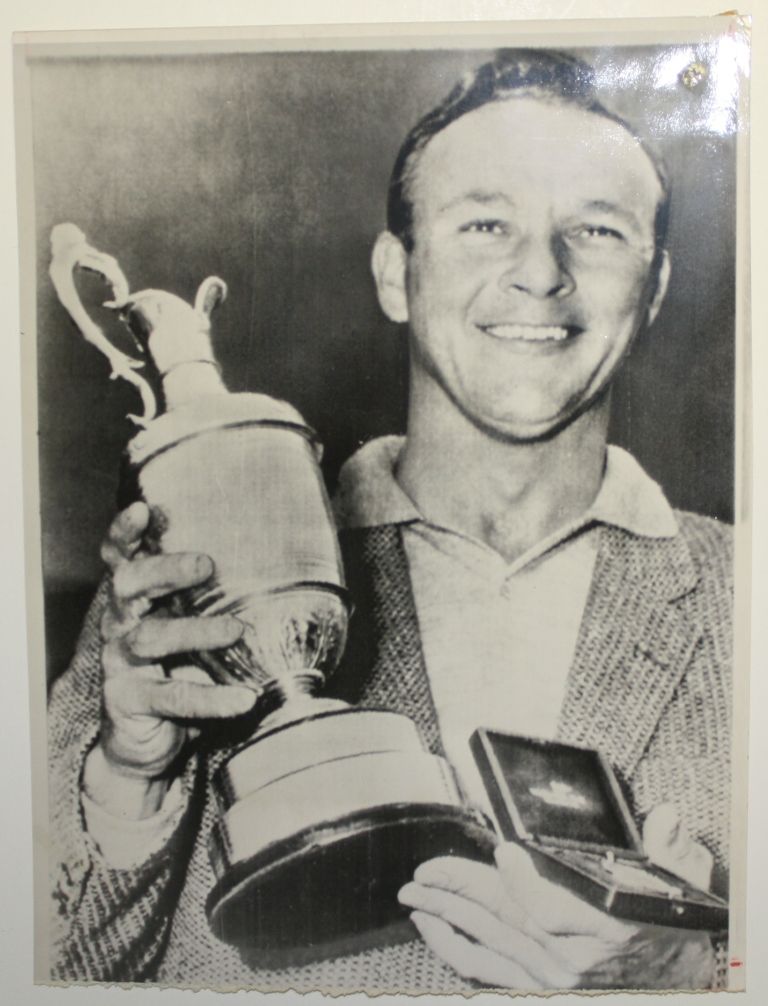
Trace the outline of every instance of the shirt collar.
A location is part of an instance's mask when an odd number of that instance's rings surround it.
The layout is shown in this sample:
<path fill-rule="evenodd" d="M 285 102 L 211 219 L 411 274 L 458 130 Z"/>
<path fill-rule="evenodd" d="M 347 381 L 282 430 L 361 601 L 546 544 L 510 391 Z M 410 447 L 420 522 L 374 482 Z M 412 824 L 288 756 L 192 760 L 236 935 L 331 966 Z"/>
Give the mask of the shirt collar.
<path fill-rule="evenodd" d="M 388 524 L 402 524 L 426 520 L 396 480 L 394 469 L 405 438 L 396 436 L 387 436 L 373 440 L 358 450 L 342 467 L 333 508 L 341 528 L 372 527 Z M 607 448 L 606 467 L 598 495 L 580 520 L 576 522 L 579 526 L 593 522 L 613 525 L 640 536 L 661 538 L 674 536 L 679 531 L 675 515 L 661 488 L 627 451 L 612 445 Z"/>

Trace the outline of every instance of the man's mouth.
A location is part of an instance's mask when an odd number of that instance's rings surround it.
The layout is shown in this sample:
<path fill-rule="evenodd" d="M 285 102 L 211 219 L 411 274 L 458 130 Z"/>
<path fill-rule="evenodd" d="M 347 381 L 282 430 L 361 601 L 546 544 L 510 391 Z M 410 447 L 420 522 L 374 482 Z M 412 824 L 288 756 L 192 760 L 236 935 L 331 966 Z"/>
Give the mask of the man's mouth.
<path fill-rule="evenodd" d="M 478 326 L 482 331 L 494 338 L 507 341 L 516 341 L 532 343 L 549 343 L 562 342 L 570 336 L 576 335 L 581 330 L 573 326 L 533 325 L 513 323 L 501 323 L 497 324 L 483 325 Z"/>

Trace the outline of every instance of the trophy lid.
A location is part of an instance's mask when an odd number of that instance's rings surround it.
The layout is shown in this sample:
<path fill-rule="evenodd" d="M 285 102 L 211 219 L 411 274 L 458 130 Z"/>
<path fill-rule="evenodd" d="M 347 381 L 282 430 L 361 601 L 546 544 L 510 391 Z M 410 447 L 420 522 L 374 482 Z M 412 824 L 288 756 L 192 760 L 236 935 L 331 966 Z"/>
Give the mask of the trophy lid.
<path fill-rule="evenodd" d="M 190 400 L 159 416 L 138 432 L 127 445 L 126 451 L 130 465 L 140 466 L 156 455 L 182 440 L 216 429 L 254 425 L 290 429 L 304 436 L 313 446 L 318 456 L 320 451 L 314 431 L 307 425 L 299 412 L 286 402 L 258 393 L 229 393 L 207 395 Z"/>

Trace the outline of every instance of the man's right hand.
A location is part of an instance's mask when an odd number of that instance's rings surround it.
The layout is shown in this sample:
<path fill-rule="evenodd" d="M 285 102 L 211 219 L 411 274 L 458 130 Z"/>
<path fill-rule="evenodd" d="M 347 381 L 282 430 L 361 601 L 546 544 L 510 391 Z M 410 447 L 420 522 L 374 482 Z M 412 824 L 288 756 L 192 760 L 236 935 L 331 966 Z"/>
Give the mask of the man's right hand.
<path fill-rule="evenodd" d="M 111 571 L 109 597 L 101 624 L 104 685 L 100 742 L 85 764 L 84 786 L 89 798 L 107 810 L 132 818 L 148 817 L 158 809 L 169 784 L 169 770 L 188 739 L 197 735 L 196 720 L 239 716 L 252 708 L 257 695 L 244 687 L 214 684 L 201 668 L 181 665 L 166 673 L 161 661 L 165 658 L 193 651 L 218 649 L 235 643 L 242 633 L 243 625 L 232 616 L 172 617 L 165 613 L 151 611 L 153 600 L 206 581 L 214 570 L 209 557 L 194 553 L 149 555 L 140 549 L 150 516 L 147 505 L 139 501 L 118 514 L 102 546 L 102 557 Z"/>

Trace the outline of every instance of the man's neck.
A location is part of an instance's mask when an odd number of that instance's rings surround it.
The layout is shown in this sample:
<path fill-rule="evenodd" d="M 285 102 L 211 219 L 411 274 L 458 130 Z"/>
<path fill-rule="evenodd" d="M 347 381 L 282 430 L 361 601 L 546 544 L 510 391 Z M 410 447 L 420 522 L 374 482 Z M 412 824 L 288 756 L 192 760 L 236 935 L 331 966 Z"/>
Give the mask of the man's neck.
<path fill-rule="evenodd" d="M 511 561 L 580 515 L 592 504 L 599 490 L 604 471 L 609 405 L 607 400 L 589 410 L 549 440 L 531 443 L 511 442 L 493 438 L 452 407 L 445 409 L 410 409 L 407 439 L 398 463 L 397 479 L 426 518 L 481 540 Z"/>

